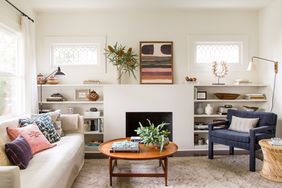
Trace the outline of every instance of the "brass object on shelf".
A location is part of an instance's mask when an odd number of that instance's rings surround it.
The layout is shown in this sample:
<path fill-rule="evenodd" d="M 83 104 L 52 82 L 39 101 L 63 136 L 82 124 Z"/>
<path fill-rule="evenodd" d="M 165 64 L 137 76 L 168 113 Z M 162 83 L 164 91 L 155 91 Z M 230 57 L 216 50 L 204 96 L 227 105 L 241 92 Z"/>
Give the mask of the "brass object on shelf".
<path fill-rule="evenodd" d="M 99 97 L 99 96 L 96 91 L 92 90 L 93 91 L 89 90 L 89 94 L 88 94 L 87 98 L 92 101 L 97 101 Z"/>

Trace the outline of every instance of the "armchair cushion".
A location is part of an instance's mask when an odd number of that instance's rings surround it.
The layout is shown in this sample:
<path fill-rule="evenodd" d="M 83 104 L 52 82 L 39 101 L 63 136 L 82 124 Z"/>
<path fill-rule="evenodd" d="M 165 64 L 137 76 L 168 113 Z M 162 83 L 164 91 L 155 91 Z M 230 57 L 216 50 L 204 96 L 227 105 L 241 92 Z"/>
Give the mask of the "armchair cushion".
<path fill-rule="evenodd" d="M 249 133 L 240 132 L 234 131 L 227 129 L 221 129 L 219 130 L 215 130 L 210 132 L 210 133 L 212 136 L 225 139 L 230 140 L 241 142 L 249 143 L 250 142 L 250 138 Z"/>
<path fill-rule="evenodd" d="M 229 128 L 231 130 L 240 132 L 244 132 L 249 133 L 250 129 L 255 128 L 259 120 L 259 118 L 241 118 L 236 116 L 232 116 L 231 124 Z"/>

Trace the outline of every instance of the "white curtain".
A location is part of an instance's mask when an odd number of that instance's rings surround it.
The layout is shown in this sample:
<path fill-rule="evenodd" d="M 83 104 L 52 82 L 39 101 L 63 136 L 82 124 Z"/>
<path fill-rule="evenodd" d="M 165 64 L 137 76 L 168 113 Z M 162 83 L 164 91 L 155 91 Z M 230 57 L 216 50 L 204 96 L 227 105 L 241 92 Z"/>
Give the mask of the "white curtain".
<path fill-rule="evenodd" d="M 26 17 L 22 16 L 21 19 L 21 29 L 23 41 L 23 55 L 24 71 L 24 75 L 25 79 L 24 80 L 25 100 L 24 104 L 25 108 L 25 113 L 38 113 L 38 92 L 37 88 L 36 71 L 36 67 L 35 46 L 35 30 L 34 23 L 29 20 Z"/>

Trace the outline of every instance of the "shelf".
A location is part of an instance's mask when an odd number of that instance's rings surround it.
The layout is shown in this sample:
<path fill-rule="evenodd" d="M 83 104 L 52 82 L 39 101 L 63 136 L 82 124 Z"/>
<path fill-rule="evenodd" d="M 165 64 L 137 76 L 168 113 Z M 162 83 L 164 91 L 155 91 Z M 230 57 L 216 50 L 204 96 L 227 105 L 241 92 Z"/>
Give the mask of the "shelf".
<path fill-rule="evenodd" d="M 105 134 L 103 132 L 93 131 L 88 131 L 84 132 L 84 134 L 89 135 L 98 135 Z"/>
<path fill-rule="evenodd" d="M 43 84 L 42 87 L 102 87 L 105 85 L 101 84 Z M 39 87 L 42 85 L 37 85 L 37 87 Z"/>
<path fill-rule="evenodd" d="M 194 133 L 208 133 L 208 130 L 194 130 Z"/>
<path fill-rule="evenodd" d="M 98 149 L 99 146 L 89 146 L 85 145 L 84 150 L 85 148 L 85 153 L 100 153 Z"/>
<path fill-rule="evenodd" d="M 211 115 L 204 114 L 200 114 L 198 115 L 194 115 L 194 117 L 201 117 L 210 118 L 208 117 L 213 118 L 224 118 L 228 116 L 226 115 L 213 114 Z"/>
<path fill-rule="evenodd" d="M 233 84 L 219 85 L 203 84 L 196 84 L 198 85 L 194 85 L 194 87 L 268 87 L 268 85 L 264 84 Z"/>
<path fill-rule="evenodd" d="M 89 120 L 102 119 L 105 117 L 101 116 L 99 117 L 94 118 L 88 117 L 84 117 L 83 116 L 84 120 Z"/>
<path fill-rule="evenodd" d="M 206 100 L 194 100 L 194 102 L 227 102 L 231 103 L 242 102 L 251 102 L 249 103 L 254 102 L 267 102 L 269 101 L 264 99 L 256 100 L 250 100 L 244 99 L 228 100 L 212 99 L 208 99 Z"/>
<path fill-rule="evenodd" d="M 42 104 L 103 104 L 103 101 L 42 101 Z M 40 101 L 39 103 L 41 103 Z"/>

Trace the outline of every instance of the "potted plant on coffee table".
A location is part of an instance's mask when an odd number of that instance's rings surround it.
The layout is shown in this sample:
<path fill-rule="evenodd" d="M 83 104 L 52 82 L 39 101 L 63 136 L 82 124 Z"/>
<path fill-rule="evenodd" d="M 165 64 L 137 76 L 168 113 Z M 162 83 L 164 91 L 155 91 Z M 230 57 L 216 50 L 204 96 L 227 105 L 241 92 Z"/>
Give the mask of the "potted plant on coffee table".
<path fill-rule="evenodd" d="M 162 151 L 165 145 L 169 143 L 169 141 L 168 137 L 170 133 L 168 130 L 162 128 L 168 123 L 164 123 L 164 122 L 156 126 L 148 119 L 147 118 L 148 124 L 147 126 L 143 126 L 139 121 L 140 128 L 139 126 L 135 131 L 140 137 L 143 143 L 147 145 L 151 144 L 160 148 L 160 151 Z"/>

